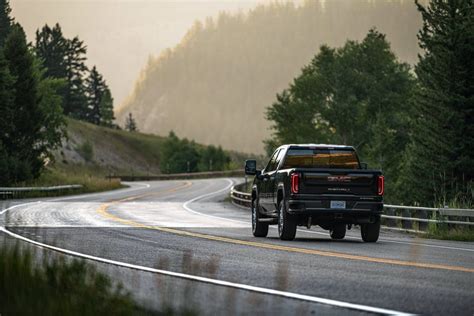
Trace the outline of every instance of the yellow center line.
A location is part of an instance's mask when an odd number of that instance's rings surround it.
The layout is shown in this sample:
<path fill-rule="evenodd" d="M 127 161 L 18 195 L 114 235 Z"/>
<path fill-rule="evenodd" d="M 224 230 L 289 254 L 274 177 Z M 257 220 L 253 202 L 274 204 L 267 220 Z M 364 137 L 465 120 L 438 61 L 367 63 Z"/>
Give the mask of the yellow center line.
<path fill-rule="evenodd" d="M 250 241 L 193 232 L 164 227 L 146 225 L 138 222 L 121 218 L 111 214 L 107 210 L 109 206 L 119 203 L 138 199 L 145 196 L 156 195 L 160 195 L 172 192 L 189 187 L 192 183 L 188 182 L 183 185 L 167 190 L 156 193 L 145 194 L 115 201 L 101 205 L 97 211 L 103 216 L 114 221 L 134 227 L 156 230 L 177 235 L 197 238 L 234 244 L 273 250 L 285 251 L 295 253 L 306 254 L 352 260 L 411 267 L 453 271 L 474 273 L 474 268 L 470 268 L 459 266 L 425 263 L 373 257 L 348 254 L 336 252 L 287 246 L 258 242 Z"/>

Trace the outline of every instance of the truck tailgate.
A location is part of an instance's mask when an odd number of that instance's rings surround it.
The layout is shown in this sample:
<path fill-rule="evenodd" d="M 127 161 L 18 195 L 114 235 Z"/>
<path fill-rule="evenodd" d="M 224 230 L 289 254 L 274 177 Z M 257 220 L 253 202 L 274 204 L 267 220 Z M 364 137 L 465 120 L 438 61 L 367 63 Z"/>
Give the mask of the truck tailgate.
<path fill-rule="evenodd" d="M 382 174 L 378 171 L 356 170 L 342 170 L 334 169 L 317 171 L 313 170 L 298 170 L 297 168 L 296 172 L 300 173 L 300 194 L 310 194 L 353 195 L 377 195 L 378 176 Z"/>

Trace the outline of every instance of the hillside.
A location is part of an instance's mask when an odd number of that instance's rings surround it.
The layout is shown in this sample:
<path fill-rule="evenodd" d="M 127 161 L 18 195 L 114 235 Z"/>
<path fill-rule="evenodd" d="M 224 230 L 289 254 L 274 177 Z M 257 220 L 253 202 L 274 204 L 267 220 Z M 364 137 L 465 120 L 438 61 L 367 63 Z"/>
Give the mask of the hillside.
<path fill-rule="evenodd" d="M 90 175 L 103 177 L 110 174 L 141 175 L 156 175 L 161 174 L 160 161 L 161 150 L 168 137 L 163 137 L 141 133 L 135 133 L 103 127 L 76 120 L 68 119 L 67 138 L 63 142 L 62 147 L 54 152 L 54 161 L 48 165 L 48 169 L 64 172 L 85 173 Z M 229 167 L 234 168 L 240 167 L 246 157 L 240 153 L 227 151 L 226 153 L 231 160 Z M 197 148 L 205 148 L 203 145 L 195 144 Z"/>
<path fill-rule="evenodd" d="M 378 30 L 386 34 L 394 50 L 401 60 L 411 63 L 416 62 L 418 50 L 416 34 L 420 26 L 420 18 L 412 1 L 383 1 L 356 0 L 352 1 L 326 1 L 323 7 L 318 1 L 307 1 L 300 5 L 277 3 L 258 7 L 247 13 L 232 15 L 223 13 L 216 19 L 209 18 L 203 23 L 197 22 L 178 46 L 150 59 L 137 82 L 133 92 L 117 112 L 118 121 L 122 123 L 129 112 L 136 116 L 140 130 L 164 136 L 173 129 L 178 136 L 192 139 L 205 144 L 221 144 L 224 148 L 248 152 L 263 153 L 262 141 L 270 135 L 269 124 L 265 119 L 265 109 L 274 102 L 276 93 L 284 89 L 317 52 L 321 44 L 326 43 L 332 46 L 340 46 L 348 39 L 361 40 L 372 26 L 376 26 Z"/>
<path fill-rule="evenodd" d="M 80 165 L 90 169 L 97 169 L 104 173 L 112 172 L 117 173 L 160 174 L 159 161 L 160 146 L 166 138 L 153 135 L 149 135 L 140 133 L 134 133 L 102 127 L 84 122 L 68 119 L 67 139 L 63 141 L 63 147 L 55 152 L 55 167 L 60 168 L 70 168 L 74 166 Z"/>

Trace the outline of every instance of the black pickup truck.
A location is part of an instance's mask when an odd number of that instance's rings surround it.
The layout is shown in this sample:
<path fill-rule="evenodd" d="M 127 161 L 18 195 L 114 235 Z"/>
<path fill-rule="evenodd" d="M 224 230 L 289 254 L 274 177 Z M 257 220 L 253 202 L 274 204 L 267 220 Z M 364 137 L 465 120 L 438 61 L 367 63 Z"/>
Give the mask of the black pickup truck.
<path fill-rule="evenodd" d="M 252 187 L 252 225 L 253 235 L 257 237 L 267 237 L 269 224 L 278 224 L 279 237 L 283 240 L 294 240 L 297 226 L 305 226 L 309 228 L 313 225 L 318 225 L 329 231 L 332 239 L 344 239 L 346 232 L 346 226 L 349 230 L 353 225 L 360 225 L 362 239 L 366 242 L 376 242 L 379 236 L 380 228 L 380 218 L 383 208 L 384 178 L 381 172 L 376 170 L 366 170 L 368 165 L 360 163 L 355 149 L 350 146 L 311 144 L 301 144 L 297 145 L 284 145 L 275 150 L 264 170 L 257 170 L 257 160 L 247 160 L 245 167 L 246 175 L 256 175 Z"/>

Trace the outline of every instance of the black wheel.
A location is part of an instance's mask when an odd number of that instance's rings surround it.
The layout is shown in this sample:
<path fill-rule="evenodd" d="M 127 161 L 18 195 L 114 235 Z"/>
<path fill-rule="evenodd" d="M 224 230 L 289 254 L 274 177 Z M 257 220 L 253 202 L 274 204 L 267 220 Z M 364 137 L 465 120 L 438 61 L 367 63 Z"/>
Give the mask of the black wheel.
<path fill-rule="evenodd" d="M 380 223 L 380 218 L 377 218 L 375 222 L 373 223 L 361 224 L 361 235 L 364 242 L 375 242 L 378 240 L 380 231 L 381 221 Z"/>
<path fill-rule="evenodd" d="M 278 228 L 279 236 L 281 240 L 292 240 L 295 238 L 296 232 L 297 227 L 296 222 L 287 212 L 288 207 L 287 206 L 287 202 L 284 200 L 280 202 L 278 216 Z"/>
<path fill-rule="evenodd" d="M 332 239 L 342 239 L 345 237 L 346 231 L 346 225 L 344 224 L 335 224 L 331 230 L 330 231 L 330 235 Z"/>
<path fill-rule="evenodd" d="M 259 207 L 258 200 L 254 199 L 252 202 L 252 231 L 254 236 L 257 237 L 266 237 L 268 233 L 269 224 L 259 222 L 260 215 L 259 211 Z"/>

